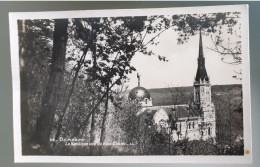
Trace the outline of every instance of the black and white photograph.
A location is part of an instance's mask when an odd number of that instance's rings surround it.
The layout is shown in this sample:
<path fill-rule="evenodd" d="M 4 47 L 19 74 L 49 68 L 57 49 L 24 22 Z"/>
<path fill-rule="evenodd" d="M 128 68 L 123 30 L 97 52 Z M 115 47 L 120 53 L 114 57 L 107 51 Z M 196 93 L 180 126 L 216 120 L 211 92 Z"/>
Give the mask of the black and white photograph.
<path fill-rule="evenodd" d="M 147 160 L 160 163 L 162 156 L 168 163 L 203 162 L 217 162 L 221 160 L 242 163 L 251 161 L 251 133 L 249 71 L 248 17 L 246 5 L 152 9 L 138 9 L 49 12 L 11 13 L 10 17 L 13 87 L 14 146 L 16 162 L 87 162 L 143 162 Z"/>

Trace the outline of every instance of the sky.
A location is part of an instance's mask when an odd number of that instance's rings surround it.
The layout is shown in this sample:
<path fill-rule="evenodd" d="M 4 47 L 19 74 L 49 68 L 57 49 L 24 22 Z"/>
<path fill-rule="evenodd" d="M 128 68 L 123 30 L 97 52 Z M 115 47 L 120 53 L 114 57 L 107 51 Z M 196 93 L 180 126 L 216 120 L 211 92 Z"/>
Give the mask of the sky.
<path fill-rule="evenodd" d="M 193 84 L 197 69 L 197 61 L 199 50 L 199 34 L 196 35 L 190 38 L 188 42 L 183 44 L 177 44 L 177 40 L 178 33 L 172 30 L 168 30 L 164 33 L 157 39 L 160 43 L 156 46 L 151 47 L 155 53 L 165 57 L 170 61 L 166 62 L 162 62 L 155 56 L 151 56 L 143 55 L 137 52 L 132 61 L 133 65 L 137 70 L 137 71 L 129 75 L 128 74 L 129 80 L 128 85 L 130 89 L 136 87 L 138 83 L 137 72 L 141 75 L 141 86 L 142 86 L 148 89 L 153 88 L 178 87 L 185 86 L 192 86 Z M 241 84 L 240 80 L 231 77 L 237 74 L 233 71 L 241 69 L 242 65 L 232 65 L 225 63 L 221 61 L 221 56 L 217 53 L 209 49 L 213 44 L 209 36 L 202 36 L 203 43 L 203 47 L 205 62 L 206 69 L 212 85 L 233 84 Z"/>

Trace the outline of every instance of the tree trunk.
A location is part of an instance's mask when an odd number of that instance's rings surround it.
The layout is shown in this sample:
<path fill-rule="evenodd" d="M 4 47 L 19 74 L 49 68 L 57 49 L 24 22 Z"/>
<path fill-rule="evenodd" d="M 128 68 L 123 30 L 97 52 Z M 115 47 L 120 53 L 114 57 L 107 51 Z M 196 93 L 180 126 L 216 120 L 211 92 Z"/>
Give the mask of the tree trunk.
<path fill-rule="evenodd" d="M 95 139 L 95 132 L 94 134 L 95 130 L 95 113 L 92 113 L 91 118 L 91 122 L 90 137 L 90 143 L 94 143 Z"/>
<path fill-rule="evenodd" d="M 95 132 L 94 134 L 95 130 L 95 112 L 93 112 L 91 116 L 92 118 L 91 117 L 91 122 L 90 137 L 90 143 L 94 143 L 95 139 Z M 96 78 L 96 69 L 97 65 L 96 54 L 96 50 L 94 46 L 93 49 L 93 67 L 94 71 L 93 76 L 94 81 Z M 96 99 L 94 97 L 93 101 L 93 104 L 95 104 Z M 92 148 L 91 150 L 93 150 Z"/>
<path fill-rule="evenodd" d="M 52 56 L 51 69 L 46 89 L 43 95 L 41 108 L 40 115 L 37 121 L 36 128 L 35 138 L 36 142 L 42 146 L 47 146 L 46 148 L 47 150 L 48 145 L 53 124 L 53 120 L 55 112 L 57 105 L 60 89 L 63 82 L 64 76 L 65 63 L 66 47 L 68 37 L 67 30 L 68 24 L 68 20 L 66 19 L 56 19 L 55 21 L 55 25 L 53 37 L 53 51 Z"/>
<path fill-rule="evenodd" d="M 95 112 L 93 112 L 91 116 L 91 125 L 90 129 L 91 127 L 90 132 L 90 143 L 94 143 L 95 141 L 95 132 L 94 134 L 95 130 L 95 122 L 96 124 L 95 119 Z M 93 146 L 91 149 L 90 147 L 89 153 L 90 155 L 94 155 L 94 151 Z"/>
<path fill-rule="evenodd" d="M 28 149 L 28 141 L 30 133 L 30 115 L 28 101 L 28 83 L 27 70 L 27 66 L 25 63 L 27 62 L 28 58 L 28 41 L 25 40 L 25 36 L 27 32 L 26 24 L 26 20 L 20 20 L 22 21 L 18 21 L 19 33 L 19 53 L 20 63 L 20 67 L 21 89 L 20 87 L 21 93 L 21 122 L 22 142 L 22 152 L 25 153 Z"/>
<path fill-rule="evenodd" d="M 109 93 L 109 82 L 107 85 L 106 92 L 106 96 L 105 109 L 102 122 L 101 129 L 100 144 L 101 142 L 100 152 L 100 156 L 102 152 L 102 147 L 105 137 L 104 139 L 105 129 L 105 125 L 108 109 Z"/>

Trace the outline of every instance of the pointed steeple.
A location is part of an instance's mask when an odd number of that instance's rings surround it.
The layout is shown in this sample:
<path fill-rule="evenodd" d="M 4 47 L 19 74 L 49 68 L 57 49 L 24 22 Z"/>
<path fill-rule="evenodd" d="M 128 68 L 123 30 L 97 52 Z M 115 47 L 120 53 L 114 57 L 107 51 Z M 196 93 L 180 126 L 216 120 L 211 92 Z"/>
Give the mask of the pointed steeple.
<path fill-rule="evenodd" d="M 206 71 L 205 64 L 205 58 L 203 52 L 203 46 L 202 39 L 201 30 L 200 32 L 199 47 L 198 65 L 197 72 L 195 79 L 195 81 L 197 81 L 204 80 L 209 81 L 209 79 Z"/>
<path fill-rule="evenodd" d="M 203 50 L 203 46 L 202 39 L 201 31 L 200 29 L 200 33 L 199 46 L 199 58 L 204 58 Z"/>

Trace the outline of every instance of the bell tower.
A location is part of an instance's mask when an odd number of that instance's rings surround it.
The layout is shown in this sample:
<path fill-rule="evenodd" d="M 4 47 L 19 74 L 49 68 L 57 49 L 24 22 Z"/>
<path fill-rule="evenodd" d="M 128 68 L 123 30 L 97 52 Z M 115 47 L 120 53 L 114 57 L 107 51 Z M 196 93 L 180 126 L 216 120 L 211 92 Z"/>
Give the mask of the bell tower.
<path fill-rule="evenodd" d="M 203 47 L 202 38 L 201 32 L 200 31 L 199 44 L 199 55 L 197 60 L 198 66 L 197 71 L 194 82 L 194 102 L 199 108 L 202 112 L 202 116 L 203 126 L 201 134 L 202 138 L 203 139 L 207 139 L 210 137 L 216 137 L 216 124 L 215 111 L 215 107 L 211 100 L 211 88 L 210 79 L 207 73 L 205 65 L 205 59 L 203 51 Z"/>
<path fill-rule="evenodd" d="M 201 107 L 205 105 L 211 104 L 211 86 L 209 77 L 208 77 L 205 65 L 205 59 L 203 51 L 202 36 L 200 31 L 199 44 L 199 55 L 197 61 L 198 65 L 197 72 L 195 77 L 194 86 L 194 103 L 199 105 Z"/>

